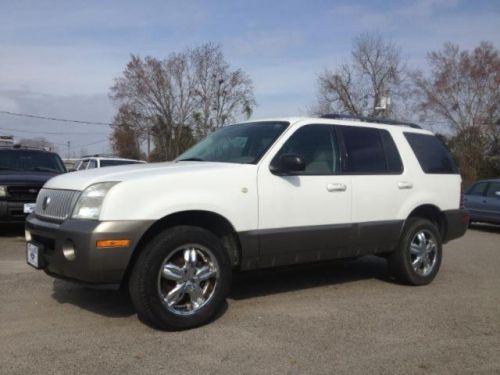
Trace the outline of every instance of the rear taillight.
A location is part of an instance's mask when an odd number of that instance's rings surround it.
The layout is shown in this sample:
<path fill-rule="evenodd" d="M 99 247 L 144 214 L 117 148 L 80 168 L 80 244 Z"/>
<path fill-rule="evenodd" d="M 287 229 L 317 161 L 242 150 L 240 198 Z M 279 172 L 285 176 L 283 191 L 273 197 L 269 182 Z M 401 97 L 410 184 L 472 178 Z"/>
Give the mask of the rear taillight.
<path fill-rule="evenodd" d="M 462 209 L 465 207 L 464 204 L 464 194 L 463 187 L 461 184 L 460 197 L 459 207 Z"/>

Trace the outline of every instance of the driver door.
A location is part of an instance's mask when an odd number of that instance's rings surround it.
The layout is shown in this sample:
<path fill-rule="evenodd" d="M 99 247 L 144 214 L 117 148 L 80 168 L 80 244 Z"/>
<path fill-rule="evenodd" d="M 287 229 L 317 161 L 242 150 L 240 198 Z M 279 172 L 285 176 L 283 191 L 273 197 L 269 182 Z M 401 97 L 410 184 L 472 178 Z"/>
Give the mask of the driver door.
<path fill-rule="evenodd" d="M 351 177 L 346 175 L 337 175 L 340 171 L 340 154 L 334 125 L 305 125 L 296 130 L 284 143 L 277 153 L 263 161 L 258 172 L 260 264 L 261 267 L 304 262 L 340 257 L 347 254 L 352 241 L 351 210 Z M 269 169 L 272 158 L 278 158 L 284 154 L 298 155 L 305 161 L 305 170 L 291 175 L 275 175 Z"/>

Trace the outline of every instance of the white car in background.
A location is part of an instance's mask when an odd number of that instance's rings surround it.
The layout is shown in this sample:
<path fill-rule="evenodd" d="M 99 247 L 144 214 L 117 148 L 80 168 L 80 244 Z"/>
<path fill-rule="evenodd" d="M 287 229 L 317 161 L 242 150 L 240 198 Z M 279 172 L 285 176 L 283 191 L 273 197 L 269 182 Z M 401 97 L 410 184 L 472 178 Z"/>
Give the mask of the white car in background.
<path fill-rule="evenodd" d="M 145 161 L 109 156 L 94 155 L 92 156 L 86 156 L 76 162 L 73 170 L 77 171 L 98 168 L 131 164 L 142 164 L 146 163 Z"/>

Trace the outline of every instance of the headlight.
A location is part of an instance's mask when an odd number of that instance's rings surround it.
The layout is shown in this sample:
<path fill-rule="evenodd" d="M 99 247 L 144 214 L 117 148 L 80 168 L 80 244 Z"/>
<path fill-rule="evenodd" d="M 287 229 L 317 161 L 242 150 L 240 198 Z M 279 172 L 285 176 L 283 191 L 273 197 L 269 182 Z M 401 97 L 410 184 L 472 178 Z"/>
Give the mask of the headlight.
<path fill-rule="evenodd" d="M 72 214 L 72 218 L 81 219 L 86 219 L 97 220 L 99 217 L 102 204 L 106 195 L 111 188 L 119 182 L 104 182 L 92 185 L 85 189 L 79 198 L 75 206 Z"/>
<path fill-rule="evenodd" d="M 0 197 L 5 197 L 7 194 L 7 187 L 5 186 L 1 186 L 0 184 Z"/>

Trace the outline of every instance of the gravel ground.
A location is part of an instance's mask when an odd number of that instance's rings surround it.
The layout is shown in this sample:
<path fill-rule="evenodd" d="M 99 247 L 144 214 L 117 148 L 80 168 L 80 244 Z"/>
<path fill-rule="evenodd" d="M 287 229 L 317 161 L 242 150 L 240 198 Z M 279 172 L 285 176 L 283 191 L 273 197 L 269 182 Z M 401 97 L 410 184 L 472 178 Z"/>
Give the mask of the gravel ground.
<path fill-rule="evenodd" d="M 393 282 L 388 276 L 385 261 L 375 257 L 367 257 L 360 260 L 246 273 L 236 276 L 227 308 L 216 321 L 204 327 L 184 332 L 159 332 L 139 322 L 126 295 L 113 291 L 93 290 L 54 279 L 25 265 L 22 228 L 5 228 L 0 238 L 0 374 L 64 374 L 73 373 L 108 374 L 136 373 L 147 374 L 240 373 L 244 374 L 367 373 L 500 373 L 500 227 L 476 226 L 465 237 L 445 245 L 443 264 L 440 273 L 431 285 L 423 287 L 408 287 Z"/>

